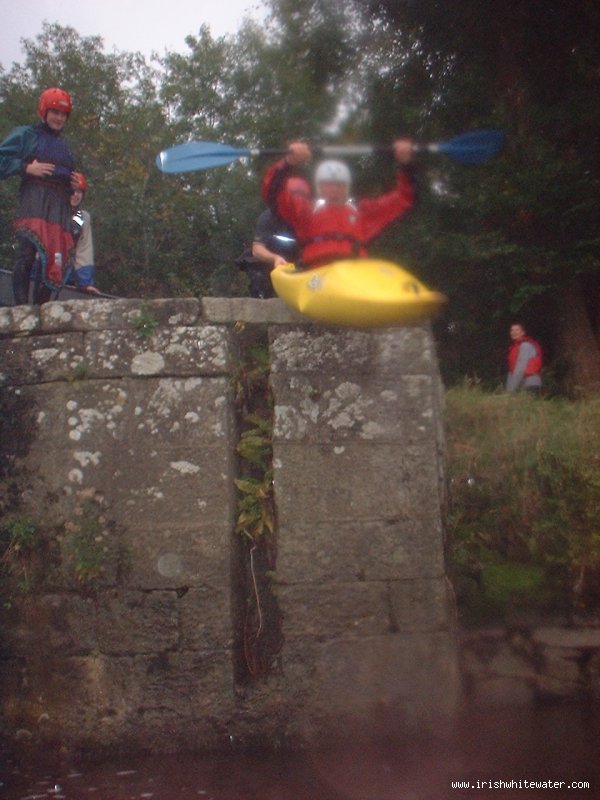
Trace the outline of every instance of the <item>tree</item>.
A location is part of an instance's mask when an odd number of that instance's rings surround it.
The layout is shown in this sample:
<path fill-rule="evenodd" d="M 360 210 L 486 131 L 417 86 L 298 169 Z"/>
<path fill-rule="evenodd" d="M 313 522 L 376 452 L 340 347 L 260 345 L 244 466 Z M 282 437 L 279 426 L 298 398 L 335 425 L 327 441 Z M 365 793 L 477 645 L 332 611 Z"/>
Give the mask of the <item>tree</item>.
<path fill-rule="evenodd" d="M 351 55 L 343 15 L 330 3 L 314 0 L 291 3 L 286 0 L 275 0 L 270 21 L 265 29 L 248 22 L 236 36 L 213 39 L 205 26 L 185 40 L 190 52 L 166 56 L 160 94 L 169 120 L 168 144 L 194 139 L 222 142 L 241 147 L 281 147 L 292 138 L 303 136 L 320 141 L 326 127 L 335 117 L 339 101 L 338 87 L 346 80 L 346 71 Z M 262 205 L 258 189 L 264 162 L 259 158 L 222 168 L 168 179 L 168 184 L 176 194 L 178 205 L 185 204 L 189 214 L 187 231 L 195 230 L 196 251 L 200 236 L 207 263 L 213 265 L 208 290 L 226 294 L 235 284 L 234 259 L 250 241 L 255 222 Z M 179 213 L 172 205 L 171 214 Z"/>
<path fill-rule="evenodd" d="M 512 316 L 519 313 L 544 333 L 549 350 L 570 391 L 596 392 L 600 387 L 600 283 L 598 267 L 600 151 L 598 93 L 600 78 L 600 56 L 597 45 L 600 28 L 600 11 L 595 3 L 584 1 L 575 4 L 558 0 L 508 0 L 489 13 L 489 6 L 474 0 L 460 0 L 449 5 L 430 0 L 413 3 L 406 0 L 370 0 L 370 14 L 413 42 L 413 50 L 420 53 L 420 75 L 432 77 L 430 109 L 435 107 L 436 125 L 451 131 L 492 124 L 508 131 L 506 156 L 488 172 L 482 192 L 473 185 L 473 174 L 463 170 L 447 176 L 438 211 L 437 245 L 443 242 L 447 266 L 458 281 L 453 293 L 473 335 L 485 340 L 491 310 L 503 331 Z M 478 289 L 494 301 L 494 309 L 484 302 Z M 389 70 L 394 77 L 401 71 L 396 64 Z M 467 350 L 474 340 L 466 336 L 463 342 Z"/>

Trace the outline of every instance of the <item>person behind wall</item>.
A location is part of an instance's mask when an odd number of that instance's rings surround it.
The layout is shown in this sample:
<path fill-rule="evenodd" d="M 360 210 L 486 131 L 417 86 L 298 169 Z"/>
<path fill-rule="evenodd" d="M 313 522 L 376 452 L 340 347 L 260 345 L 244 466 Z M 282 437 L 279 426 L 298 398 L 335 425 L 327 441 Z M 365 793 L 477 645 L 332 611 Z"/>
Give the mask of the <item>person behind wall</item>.
<path fill-rule="evenodd" d="M 542 350 L 540 344 L 534 339 L 526 335 L 525 327 L 520 323 L 513 323 L 510 327 L 510 334 L 511 342 L 508 352 L 508 374 L 506 384 L 507 392 L 515 392 L 521 390 L 526 390 L 533 393 L 539 393 L 542 386 L 541 370 L 543 365 Z"/>
<path fill-rule="evenodd" d="M 28 304 L 30 280 L 36 257 L 40 265 L 40 276 L 34 295 L 34 303 L 42 303 L 50 299 L 52 291 L 60 288 L 72 245 L 70 192 L 80 186 L 82 177 L 75 169 L 75 162 L 70 149 L 62 134 L 72 110 L 71 96 L 61 88 L 53 87 L 42 92 L 38 102 L 38 113 L 42 124 L 16 127 L 0 145 L 0 179 L 19 175 L 21 179 L 18 203 L 13 226 L 16 237 L 16 258 L 13 269 L 13 292 L 16 305 Z"/>
<path fill-rule="evenodd" d="M 397 138 L 392 147 L 398 167 L 394 189 L 375 198 L 364 198 L 355 203 L 350 200 L 351 174 L 347 164 L 334 160 L 323 161 L 317 168 L 314 176 L 318 202 L 291 191 L 289 179 L 312 158 L 312 151 L 306 143 L 298 141 L 290 143 L 286 156 L 270 166 L 264 176 L 261 188 L 262 197 L 275 214 L 290 226 L 299 242 L 300 250 L 300 265 L 304 268 L 314 268 L 340 259 L 366 257 L 370 243 L 391 223 L 406 214 L 413 207 L 415 194 L 411 166 L 413 149 L 411 140 Z"/>
<path fill-rule="evenodd" d="M 69 263 L 69 271 L 66 278 L 66 282 L 74 284 L 78 289 L 93 294 L 98 294 L 99 290 L 95 287 L 95 272 L 93 240 L 91 222 L 91 217 L 88 211 L 80 208 L 87 190 L 87 180 L 81 175 L 80 187 L 72 191 L 70 202 L 72 211 L 72 232 L 74 247 Z"/>
<path fill-rule="evenodd" d="M 292 229 L 268 207 L 258 217 L 255 228 L 250 252 L 246 251 L 237 261 L 240 267 L 246 271 L 249 279 L 249 292 L 251 297 L 266 299 L 276 296 L 270 277 L 272 270 L 280 264 L 294 262 L 298 256 L 298 245 Z M 291 192 L 310 198 L 311 194 L 309 184 L 303 178 L 293 177 L 289 179 L 287 189 Z"/>

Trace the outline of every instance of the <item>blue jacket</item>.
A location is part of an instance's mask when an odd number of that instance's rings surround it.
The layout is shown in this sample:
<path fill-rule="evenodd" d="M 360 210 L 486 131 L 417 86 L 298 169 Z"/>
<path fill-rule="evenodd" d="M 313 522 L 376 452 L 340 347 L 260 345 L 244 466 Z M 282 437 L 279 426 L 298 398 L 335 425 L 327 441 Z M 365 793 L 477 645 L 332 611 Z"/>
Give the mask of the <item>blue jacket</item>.
<path fill-rule="evenodd" d="M 25 166 L 28 160 L 34 154 L 38 140 L 38 132 L 34 126 L 21 126 L 14 129 L 0 145 L 0 179 L 19 175 L 23 176 Z"/>

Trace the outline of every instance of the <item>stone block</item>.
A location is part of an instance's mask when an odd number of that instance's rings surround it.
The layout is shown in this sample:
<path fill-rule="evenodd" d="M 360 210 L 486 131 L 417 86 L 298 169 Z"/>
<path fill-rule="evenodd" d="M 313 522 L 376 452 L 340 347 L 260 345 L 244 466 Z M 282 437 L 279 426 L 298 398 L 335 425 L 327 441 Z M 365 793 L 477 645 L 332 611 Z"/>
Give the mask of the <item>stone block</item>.
<path fill-rule="evenodd" d="M 11 608 L 3 608 L 0 614 L 0 623 L 2 630 L 2 651 L 5 656 L 23 656 L 44 661 L 53 657 L 54 652 L 62 656 L 85 655 L 97 649 L 97 643 L 95 623 L 96 615 L 94 601 L 74 593 L 64 594 L 23 595 L 14 599 Z"/>
<path fill-rule="evenodd" d="M 92 489 L 104 496 L 112 514 L 128 521 L 134 517 L 137 525 L 171 522 L 175 508 L 183 519 L 195 522 L 199 516 L 230 521 L 233 492 L 232 414 L 223 397 L 228 385 L 225 379 L 152 379 L 141 386 L 135 381 L 85 381 L 75 384 L 60 384 L 25 392 L 13 400 L 23 407 L 30 406 L 30 445 L 19 460 L 20 467 L 29 474 L 29 491 L 73 495 L 80 491 Z"/>
<path fill-rule="evenodd" d="M 278 585 L 276 589 L 278 604 L 283 614 L 283 629 L 286 646 L 291 642 L 299 643 L 314 640 L 324 641 L 333 639 L 380 636 L 391 632 L 392 626 L 387 585 L 382 582 L 363 582 L 339 583 Z M 322 625 L 325 618 L 327 623 Z"/>
<path fill-rule="evenodd" d="M 292 661 L 295 666 L 293 674 L 287 677 L 292 704 L 301 697 L 297 713 L 304 718 L 314 718 L 339 731 L 346 725 L 352 731 L 372 723 L 379 715 L 389 717 L 396 726 L 400 720 L 422 726 L 427 718 L 446 715 L 456 709 L 461 690 L 453 634 L 446 632 L 417 632 L 327 641 L 310 646 L 297 642 L 284 647 L 284 670 L 287 675 Z"/>
<path fill-rule="evenodd" d="M 0 336 L 18 335 L 40 330 L 40 320 L 39 307 L 35 306 L 16 306 L 12 307 L 0 307 Z"/>
<path fill-rule="evenodd" d="M 311 373 L 360 375 L 371 371 L 371 363 L 373 347 L 369 333 L 350 329 L 329 329 L 318 326 L 292 328 L 271 328 L 270 334 L 271 374 L 304 372 Z"/>
<path fill-rule="evenodd" d="M 98 597 L 97 605 L 96 624 L 98 647 L 100 653 L 107 655 L 134 655 L 152 653 L 175 649 L 179 643 L 179 636 L 177 598 L 175 592 L 157 591 L 152 593 L 127 590 L 104 593 Z"/>
<path fill-rule="evenodd" d="M 132 676 L 130 668 L 131 659 L 113 659 L 93 654 L 82 656 L 64 656 L 60 654 L 47 652 L 44 659 L 29 658 L 24 669 L 24 689 L 21 700 L 23 717 L 20 724 L 29 724 L 42 739 L 46 736 L 52 741 L 60 740 L 66 744 L 88 742 L 94 738 L 108 743 L 110 739 L 101 729 L 105 719 L 113 722 L 122 717 L 129 705 L 138 705 L 140 696 L 139 688 Z M 42 717 L 46 722 L 43 729 L 38 729 L 39 721 Z"/>
<path fill-rule="evenodd" d="M 393 381 L 404 375 L 437 375 L 437 364 L 433 339 L 428 325 L 388 329 L 361 330 L 340 328 L 328 328 L 315 325 L 307 328 L 285 329 L 272 328 L 271 335 L 272 373 L 305 372 L 357 376 L 367 374 L 385 376 Z"/>
<path fill-rule="evenodd" d="M 231 654 L 227 652 L 198 654 L 182 654 L 175 652 L 158 652 L 151 655 L 69 657 L 53 661 L 54 669 L 48 669 L 48 664 L 30 664 L 26 673 L 27 695 L 31 699 L 25 708 L 29 714 L 33 730 L 41 716 L 48 720 L 45 733 L 52 739 L 58 736 L 63 744 L 78 746 L 84 744 L 90 749 L 119 745 L 130 750 L 149 746 L 155 751 L 167 751 L 170 739 L 175 738 L 181 746 L 196 721 L 209 720 L 214 725 L 231 717 L 233 710 L 233 696 L 231 682 Z M 209 732 L 203 729 L 205 743 Z"/>
<path fill-rule="evenodd" d="M 229 384 L 226 378 L 198 378 L 152 378 L 142 381 L 126 379 L 116 381 L 102 380 L 83 380 L 65 384 L 61 383 L 21 395 L 21 404 L 26 400 L 35 403 L 37 428 L 36 439 L 44 441 L 41 447 L 51 444 L 61 449 L 84 447 L 93 442 L 95 450 L 110 452 L 117 442 L 119 452 L 131 447 L 150 450 L 160 442 L 166 442 L 173 448 L 181 446 L 194 447 L 224 439 L 232 435 L 233 417 L 226 400 Z"/>
<path fill-rule="evenodd" d="M 127 523 L 134 523 L 137 527 L 146 526 L 169 525 L 175 518 L 178 525 L 201 526 L 228 524 L 233 521 L 233 475 L 231 471 L 231 456 L 222 446 L 206 444 L 202 449 L 183 449 L 163 448 L 160 454 L 155 451 L 126 451 L 116 463 L 111 477 L 108 470 L 103 475 L 104 479 L 101 483 L 93 472 L 86 473 L 86 481 L 110 498 L 112 511 Z"/>
<path fill-rule="evenodd" d="M 201 327 L 178 326 L 157 329 L 151 336 L 143 337 L 134 331 L 91 331 L 85 335 L 84 363 L 90 377 L 114 377 L 136 376 L 140 377 L 222 375 L 232 369 L 232 349 L 229 330 L 224 327 L 211 326 Z"/>
<path fill-rule="evenodd" d="M 208 587 L 212 590 L 227 590 L 230 585 L 230 562 L 229 543 L 232 527 L 232 520 L 224 520 L 220 526 L 213 521 L 198 515 L 194 525 L 184 526 L 178 524 L 158 526 L 138 527 L 133 522 L 123 535 L 123 542 L 128 551 L 131 566 L 128 575 L 128 586 L 146 590 L 199 588 Z"/>
<path fill-rule="evenodd" d="M 180 648 L 182 652 L 189 651 L 207 652 L 231 650 L 233 636 L 231 612 L 231 593 L 224 574 L 221 578 L 223 585 L 192 587 L 178 598 L 177 605 L 180 621 Z"/>
<path fill-rule="evenodd" d="M 166 327 L 195 325 L 198 321 L 200 313 L 200 301 L 195 298 L 179 298 L 150 300 L 132 299 L 114 299 L 94 298 L 91 302 L 87 299 L 49 302 L 40 307 L 41 326 L 44 332 L 52 333 L 67 330 L 87 331 L 96 330 L 119 330 L 134 335 L 136 331 L 136 322 L 144 315 L 155 322 L 157 326 Z"/>
<path fill-rule="evenodd" d="M 373 350 L 372 369 L 379 374 L 393 380 L 400 375 L 419 375 L 423 374 L 437 376 L 438 370 L 434 340 L 429 323 L 425 324 L 393 329 L 387 329 L 373 338 Z"/>
<path fill-rule="evenodd" d="M 76 377 L 84 359 L 83 334 L 70 332 L 51 337 L 43 336 L 30 336 L 23 338 L 0 339 L 0 385 L 42 384 L 59 380 L 71 380 Z"/>
<path fill-rule="evenodd" d="M 135 659 L 135 674 L 139 689 L 140 700 L 137 707 L 131 709 L 138 717 L 143 716 L 147 727 L 149 717 L 153 711 L 164 722 L 167 718 L 181 730 L 185 730 L 186 720 L 199 719 L 206 715 L 226 720 L 233 710 L 233 689 L 231 677 L 232 653 L 224 650 L 219 652 L 184 652 L 158 653 L 153 656 L 140 656 Z"/>
<path fill-rule="evenodd" d="M 443 537 L 439 516 L 430 509 L 420 509 L 418 514 L 392 517 L 380 520 L 354 519 L 332 521 L 297 522 L 291 512 L 287 524 L 279 519 L 277 573 L 278 579 L 285 583 L 364 580 L 397 580 L 420 577 L 438 578 L 444 571 Z"/>
<path fill-rule="evenodd" d="M 388 585 L 392 629 L 396 631 L 405 632 L 409 631 L 418 632 L 445 630 L 454 628 L 456 623 L 453 593 L 446 577 L 437 577 L 432 579 L 417 578 L 410 580 L 402 580 L 390 581 Z"/>
<path fill-rule="evenodd" d="M 173 449 L 180 447 L 191 448 L 226 440 L 232 435 L 233 417 L 226 400 L 229 383 L 226 378 L 198 378 L 150 378 L 143 382 L 127 379 L 116 381 L 85 381 L 68 388 L 58 390 L 40 403 L 42 410 L 47 406 L 47 418 L 54 427 L 54 435 L 71 445 L 83 445 L 92 441 L 100 443 L 118 442 L 118 451 L 141 448 L 146 453 L 165 443 Z"/>
<path fill-rule="evenodd" d="M 549 699 L 554 700 L 558 699 L 563 700 L 573 700 L 577 699 L 581 696 L 582 686 L 579 681 L 567 680 L 546 674 L 539 674 L 536 683 L 536 693 L 538 697 L 547 700 Z"/>
<path fill-rule="evenodd" d="M 132 406 L 130 413 L 136 418 L 128 423 L 133 434 L 132 438 L 146 438 L 149 442 L 165 440 L 171 446 L 201 447 L 208 443 L 226 440 L 228 448 L 235 432 L 232 410 L 228 402 L 230 382 L 227 377 L 192 377 L 188 378 L 167 378 L 148 383 L 132 382 L 130 394 Z"/>
<path fill-rule="evenodd" d="M 310 320 L 293 310 L 278 298 L 267 299 L 245 298 L 227 298 L 205 297 L 201 299 L 202 315 L 205 322 L 231 325 L 238 323 L 245 325 L 269 325 L 310 324 Z"/>
<path fill-rule="evenodd" d="M 286 441 L 337 441 L 351 439 L 388 442 L 399 441 L 406 445 L 436 439 L 433 390 L 431 377 L 424 375 L 399 376 L 394 382 L 383 382 L 376 377 L 372 380 L 359 379 L 347 374 L 309 373 L 274 373 L 271 380 L 276 401 L 274 412 L 274 438 Z"/>
<path fill-rule="evenodd" d="M 537 644 L 543 647 L 562 648 L 588 650 L 600 650 L 600 628 L 588 628 L 538 627 L 532 633 L 532 640 Z"/>
<path fill-rule="evenodd" d="M 563 648 L 545 648 L 543 652 L 542 665 L 542 670 L 544 675 L 562 682 L 573 684 L 580 684 L 582 681 L 582 673 L 578 662 L 581 657 L 581 653 L 577 650 L 571 650 Z"/>
<path fill-rule="evenodd" d="M 536 673 L 535 664 L 529 659 L 519 654 L 514 652 L 508 643 L 505 642 L 500 644 L 499 649 L 487 664 L 486 668 L 489 676 L 496 677 L 509 677 L 529 680 L 530 682 L 536 680 Z"/>
<path fill-rule="evenodd" d="M 535 699 L 535 691 L 530 681 L 519 677 L 504 677 L 494 677 L 479 681 L 475 684 L 472 698 L 477 707 L 508 707 L 531 706 Z"/>
<path fill-rule="evenodd" d="M 386 444 L 382 443 L 349 441 L 337 444 L 292 444 L 273 442 L 275 493 L 280 523 L 285 528 L 328 520 L 332 521 L 405 518 L 424 513 L 435 519 L 440 513 L 441 496 L 432 493 L 440 490 L 437 460 L 432 450 L 404 447 L 399 443 Z"/>

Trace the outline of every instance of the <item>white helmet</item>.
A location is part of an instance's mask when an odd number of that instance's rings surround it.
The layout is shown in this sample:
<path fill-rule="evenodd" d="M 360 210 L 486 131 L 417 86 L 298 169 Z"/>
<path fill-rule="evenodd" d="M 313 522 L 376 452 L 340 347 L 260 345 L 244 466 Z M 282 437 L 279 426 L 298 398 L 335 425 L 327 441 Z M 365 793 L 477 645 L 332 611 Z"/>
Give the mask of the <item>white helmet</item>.
<path fill-rule="evenodd" d="M 315 182 L 317 185 L 322 182 L 332 182 L 343 183 L 350 187 L 351 181 L 351 174 L 347 165 L 340 161 L 328 160 L 319 164 L 315 173 Z"/>

